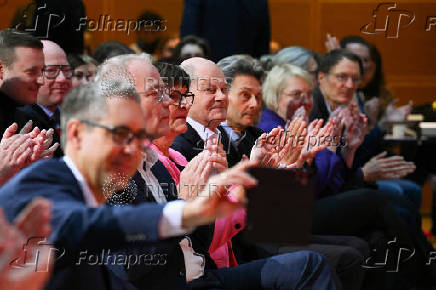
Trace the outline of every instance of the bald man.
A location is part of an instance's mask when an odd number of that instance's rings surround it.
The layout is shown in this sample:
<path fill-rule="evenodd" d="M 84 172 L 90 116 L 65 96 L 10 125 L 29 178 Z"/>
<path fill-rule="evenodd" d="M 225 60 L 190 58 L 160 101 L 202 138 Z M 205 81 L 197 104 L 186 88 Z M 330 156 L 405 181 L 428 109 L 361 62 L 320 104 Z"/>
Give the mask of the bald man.
<path fill-rule="evenodd" d="M 197 57 L 185 60 L 180 66 L 188 73 L 192 80 L 189 91 L 193 92 L 195 95 L 193 104 L 189 112 L 187 120 L 187 129 L 186 133 L 177 136 L 171 147 L 185 156 L 189 161 L 202 151 L 205 142 L 211 135 L 218 134 L 223 130 L 219 125 L 226 120 L 228 101 L 228 85 L 224 76 L 220 68 L 212 61 Z M 229 156 L 233 156 L 237 155 L 233 146 L 229 146 L 229 140 L 226 134 L 221 134 L 221 141 L 227 153 L 229 164 L 236 164 L 235 160 L 229 160 Z"/>
<path fill-rule="evenodd" d="M 42 40 L 43 45 L 44 63 L 42 81 L 42 85 L 39 89 L 37 96 L 37 103 L 24 107 L 23 110 L 26 114 L 28 118 L 32 120 L 34 125 L 41 129 L 49 130 L 50 128 L 54 128 L 53 144 L 60 141 L 60 114 L 59 107 L 62 103 L 66 94 L 72 89 L 72 78 L 73 70 L 67 60 L 66 54 L 62 48 L 57 44 L 48 40 Z M 63 155 L 60 146 L 53 156 L 59 157 Z"/>

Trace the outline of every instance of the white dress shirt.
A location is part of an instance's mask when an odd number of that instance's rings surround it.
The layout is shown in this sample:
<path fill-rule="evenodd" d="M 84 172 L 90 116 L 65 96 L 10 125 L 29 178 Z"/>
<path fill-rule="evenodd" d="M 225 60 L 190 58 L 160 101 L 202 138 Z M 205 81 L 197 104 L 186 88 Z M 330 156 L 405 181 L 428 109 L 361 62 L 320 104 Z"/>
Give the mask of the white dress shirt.
<path fill-rule="evenodd" d="M 189 228 L 187 229 L 182 227 L 182 218 L 183 210 L 185 203 L 183 200 L 178 200 L 166 204 L 163 210 L 163 213 L 158 226 L 159 237 L 163 239 L 166 238 L 185 235 L 192 232 L 195 228 Z M 82 191 L 85 201 L 86 205 L 93 208 L 96 208 L 100 206 L 94 196 L 91 190 L 84 177 L 78 169 L 74 163 L 71 158 L 65 155 L 63 159 L 67 166 L 72 172 L 78 183 Z"/>
<path fill-rule="evenodd" d="M 210 136 L 214 135 L 219 134 L 219 133 L 218 129 L 215 129 L 215 132 L 206 127 L 205 126 L 189 117 L 187 117 L 186 121 L 187 121 L 199 135 L 201 139 L 205 142 Z"/>
<path fill-rule="evenodd" d="M 146 183 L 153 196 L 158 203 L 166 203 L 167 201 L 162 189 L 157 179 L 152 173 L 151 168 L 158 160 L 158 155 L 150 146 L 143 155 L 143 160 L 138 168 L 138 170 Z M 192 247 L 192 243 L 189 237 L 185 236 L 179 243 L 183 253 L 186 272 L 186 280 L 189 282 L 204 275 L 205 259 L 203 255 L 196 253 Z M 178 201 L 170 202 L 165 206 L 164 213 L 168 205 L 177 202 L 184 202 L 180 200 Z M 168 216 L 179 216 L 174 212 Z M 164 226 L 167 227 L 166 222 L 164 217 Z M 145 161 L 146 169 L 142 168 Z M 163 230 L 168 231 L 168 228 Z"/>

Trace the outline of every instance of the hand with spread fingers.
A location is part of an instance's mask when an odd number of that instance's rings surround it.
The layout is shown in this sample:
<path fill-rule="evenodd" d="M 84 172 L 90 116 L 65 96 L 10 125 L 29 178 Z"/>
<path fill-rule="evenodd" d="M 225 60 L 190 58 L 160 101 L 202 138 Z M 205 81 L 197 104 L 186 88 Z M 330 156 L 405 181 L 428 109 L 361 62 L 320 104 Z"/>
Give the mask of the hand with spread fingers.
<path fill-rule="evenodd" d="M 315 119 L 309 124 L 308 131 L 304 144 L 299 157 L 297 161 L 287 168 L 301 168 L 306 161 L 311 166 L 313 159 L 318 152 L 325 149 L 329 147 L 331 142 L 328 137 L 330 136 L 332 129 L 332 124 L 328 122 L 323 128 L 323 119 Z"/>
<path fill-rule="evenodd" d="M 41 244 L 35 241 L 40 241 L 47 240 L 51 230 L 49 222 L 51 217 L 51 202 L 42 198 L 38 198 L 31 202 L 20 214 L 13 227 L 6 220 L 0 209 L 0 289 L 14 289 L 18 290 L 25 289 L 42 289 L 50 276 L 53 262 L 52 250 L 51 246 Z M 37 261 L 37 263 L 26 263 L 26 261 Z M 24 245 L 26 245 L 26 250 L 22 250 Z M 35 242 L 28 242 L 34 240 Z"/>
<path fill-rule="evenodd" d="M 281 143 L 281 139 L 284 133 L 284 130 L 280 128 L 274 128 L 269 134 L 263 133 L 256 141 L 250 153 L 250 160 L 255 162 L 259 162 L 260 167 L 268 167 L 273 168 L 277 167 L 280 161 L 278 153 L 285 145 Z"/>
<path fill-rule="evenodd" d="M 416 167 L 414 163 L 405 161 L 402 156 L 395 156 L 387 157 L 387 152 L 385 151 L 375 156 L 363 166 L 362 171 L 364 176 L 364 180 L 374 182 L 380 180 L 389 180 L 402 178 L 407 175 L 415 171 Z"/>
<path fill-rule="evenodd" d="M 6 129 L 1 140 L 0 145 L 0 185 L 4 184 L 8 180 L 14 176 L 17 172 L 29 164 L 29 160 L 32 154 L 33 148 L 33 141 L 28 135 L 14 134 L 18 127 L 17 124 L 14 123 Z"/>
<path fill-rule="evenodd" d="M 59 146 L 58 142 L 51 146 L 53 139 L 54 129 L 40 131 L 36 126 L 32 131 L 32 121 L 28 121 L 25 126 L 21 129 L 19 134 L 16 134 L 19 126 L 15 123 L 8 127 L 3 134 L 0 144 L 0 186 L 15 175 L 18 171 L 36 161 L 42 159 L 51 158 Z"/>

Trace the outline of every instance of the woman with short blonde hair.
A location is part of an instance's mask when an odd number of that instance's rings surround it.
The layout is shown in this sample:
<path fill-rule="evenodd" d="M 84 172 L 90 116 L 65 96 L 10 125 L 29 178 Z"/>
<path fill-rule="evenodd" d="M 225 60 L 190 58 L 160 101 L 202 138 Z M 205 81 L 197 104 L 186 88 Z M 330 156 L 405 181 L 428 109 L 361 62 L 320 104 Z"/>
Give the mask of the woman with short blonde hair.
<path fill-rule="evenodd" d="M 266 132 L 268 132 L 279 125 L 283 127 L 288 119 L 291 119 L 295 112 L 300 106 L 304 106 L 308 114 L 312 108 L 312 93 L 314 82 L 312 75 L 303 69 L 297 66 L 289 64 L 282 64 L 274 66 L 267 76 L 263 84 L 263 100 L 266 107 L 263 112 L 260 123 L 258 127 Z"/>

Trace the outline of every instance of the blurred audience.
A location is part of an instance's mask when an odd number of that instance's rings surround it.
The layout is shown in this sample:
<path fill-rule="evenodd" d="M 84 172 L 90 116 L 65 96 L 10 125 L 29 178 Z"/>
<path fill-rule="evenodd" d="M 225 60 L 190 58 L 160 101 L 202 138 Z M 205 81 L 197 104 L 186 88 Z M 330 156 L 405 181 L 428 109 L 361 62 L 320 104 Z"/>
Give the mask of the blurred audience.
<path fill-rule="evenodd" d="M 108 41 L 110 42 L 105 42 L 98 45 L 95 49 L 92 56 L 98 64 L 102 64 L 105 60 L 110 59 L 110 58 L 115 56 L 134 53 L 132 49 L 128 47 L 124 44 L 120 42 L 114 41 Z"/>
<path fill-rule="evenodd" d="M 208 43 L 205 39 L 200 38 L 193 35 L 183 37 L 176 47 L 175 46 L 173 57 L 180 63 L 189 58 L 196 57 L 200 57 L 208 59 L 210 58 L 211 52 L 210 47 Z"/>

